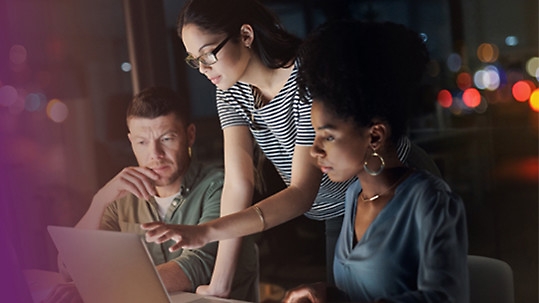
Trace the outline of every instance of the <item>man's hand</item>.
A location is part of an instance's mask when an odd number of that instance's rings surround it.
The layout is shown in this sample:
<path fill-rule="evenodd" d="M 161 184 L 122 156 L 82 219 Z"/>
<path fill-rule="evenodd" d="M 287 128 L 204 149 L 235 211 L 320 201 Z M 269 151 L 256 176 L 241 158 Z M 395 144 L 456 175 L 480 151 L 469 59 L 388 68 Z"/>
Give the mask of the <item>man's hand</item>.
<path fill-rule="evenodd" d="M 147 199 L 151 196 L 156 194 L 155 181 L 159 179 L 159 175 L 149 168 L 143 167 L 126 167 L 112 179 L 102 188 L 100 189 L 94 197 L 94 200 L 110 202 L 121 198 L 129 193 L 133 194 L 139 198 L 143 198 Z"/>
<path fill-rule="evenodd" d="M 41 303 L 84 303 L 74 283 L 63 283 L 57 285 Z"/>
<path fill-rule="evenodd" d="M 161 222 L 142 223 L 141 227 L 146 230 L 146 241 L 148 242 L 163 243 L 169 240 L 173 240 L 177 243 L 170 247 L 171 252 L 184 248 L 190 249 L 199 248 L 208 243 L 205 237 L 207 231 L 205 225 L 183 225 L 165 224 Z"/>
<path fill-rule="evenodd" d="M 149 197 L 156 194 L 155 181 L 159 179 L 159 175 L 149 168 L 141 167 L 126 167 L 95 194 L 89 208 L 85 214 L 77 224 L 76 227 L 90 229 L 98 229 L 103 214 L 108 204 L 131 193 L 140 198 L 149 199 Z"/>

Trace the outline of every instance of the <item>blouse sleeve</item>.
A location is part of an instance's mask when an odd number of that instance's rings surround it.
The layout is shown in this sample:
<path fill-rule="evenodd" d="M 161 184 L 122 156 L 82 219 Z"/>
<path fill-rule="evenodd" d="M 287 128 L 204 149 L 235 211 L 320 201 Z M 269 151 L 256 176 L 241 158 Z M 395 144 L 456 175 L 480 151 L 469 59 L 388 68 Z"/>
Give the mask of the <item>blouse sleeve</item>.
<path fill-rule="evenodd" d="M 418 272 L 417 291 L 405 293 L 398 296 L 386 299 L 389 302 L 469 302 L 469 283 L 467 263 L 467 232 L 464 206 L 462 200 L 456 195 L 450 192 L 439 190 L 435 193 L 427 194 L 432 199 L 421 199 L 423 203 L 418 205 L 415 214 L 416 220 L 419 224 L 419 254 L 420 260 Z"/>
<path fill-rule="evenodd" d="M 221 128 L 223 129 L 229 126 L 245 125 L 249 125 L 245 106 L 238 101 L 240 91 L 239 89 L 236 96 L 230 92 L 217 89 L 216 94 L 216 103 L 218 115 L 220 120 Z M 234 88 L 229 89 L 233 90 Z"/>

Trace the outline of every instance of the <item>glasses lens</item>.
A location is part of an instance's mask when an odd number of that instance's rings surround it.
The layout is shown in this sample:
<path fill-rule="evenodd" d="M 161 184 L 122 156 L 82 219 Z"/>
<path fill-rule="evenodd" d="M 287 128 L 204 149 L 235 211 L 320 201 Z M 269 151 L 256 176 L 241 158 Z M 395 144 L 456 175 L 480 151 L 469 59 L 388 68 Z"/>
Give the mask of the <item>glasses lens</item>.
<path fill-rule="evenodd" d="M 212 53 L 208 53 L 200 57 L 199 60 L 202 64 L 207 65 L 211 65 L 217 62 L 217 60 L 216 56 Z"/>
<path fill-rule="evenodd" d="M 196 69 L 197 68 L 199 67 L 198 60 L 190 56 L 185 58 L 185 62 L 191 67 Z"/>

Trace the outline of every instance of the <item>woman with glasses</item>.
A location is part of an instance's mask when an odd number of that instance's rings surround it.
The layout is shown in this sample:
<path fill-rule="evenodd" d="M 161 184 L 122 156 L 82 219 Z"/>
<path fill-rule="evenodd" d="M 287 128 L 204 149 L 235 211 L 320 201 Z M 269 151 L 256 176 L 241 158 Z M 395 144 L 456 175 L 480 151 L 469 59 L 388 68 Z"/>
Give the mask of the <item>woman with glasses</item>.
<path fill-rule="evenodd" d="M 196 0 L 186 2 L 179 16 L 177 29 L 188 54 L 186 62 L 205 76 L 217 87 L 216 102 L 224 138 L 225 183 L 221 200 L 221 218 L 200 226 L 168 226 L 157 223 L 144 225 L 149 231 L 146 238 L 151 241 L 165 241 L 171 238 L 179 242 L 173 247 L 177 249 L 201 246 L 208 242 L 221 240 L 210 287 L 199 287 L 198 292 L 218 296 L 227 297 L 230 291 L 230 284 L 236 263 L 240 240 L 235 238 L 269 229 L 303 214 L 312 219 L 326 221 L 326 253 L 328 281 L 332 282 L 331 272 L 335 243 L 343 221 L 345 188 L 354 180 L 336 183 L 329 181 L 325 171 L 318 168 L 309 153 L 315 134 L 310 121 L 311 104 L 300 101 L 296 80 L 298 64 L 296 59 L 301 40 L 284 30 L 276 16 L 255 0 Z M 277 170 L 287 187 L 283 190 L 253 205 L 252 200 L 255 182 L 254 165 L 254 142 L 258 145 Z M 404 136 L 399 142 L 399 157 L 401 161 L 415 167 L 437 169 L 431 160 Z M 420 160 L 411 163 L 412 159 Z"/>

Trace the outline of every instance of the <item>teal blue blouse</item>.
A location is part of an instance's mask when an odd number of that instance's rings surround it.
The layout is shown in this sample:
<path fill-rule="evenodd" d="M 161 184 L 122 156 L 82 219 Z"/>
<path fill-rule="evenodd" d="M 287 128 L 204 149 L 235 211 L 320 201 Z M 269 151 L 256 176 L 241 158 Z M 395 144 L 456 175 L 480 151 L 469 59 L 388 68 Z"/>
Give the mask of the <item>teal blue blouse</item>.
<path fill-rule="evenodd" d="M 467 231 L 464 204 L 443 180 L 423 171 L 416 171 L 397 187 L 394 196 L 374 220 L 358 243 L 354 245 L 354 225 L 358 195 L 362 188 L 356 180 L 347 190 L 344 222 L 336 248 L 334 267 L 336 286 L 347 295 L 349 300 L 355 302 L 374 302 L 381 299 L 391 302 L 453 302 L 464 303 L 469 301 L 469 291 L 467 261 Z"/>

